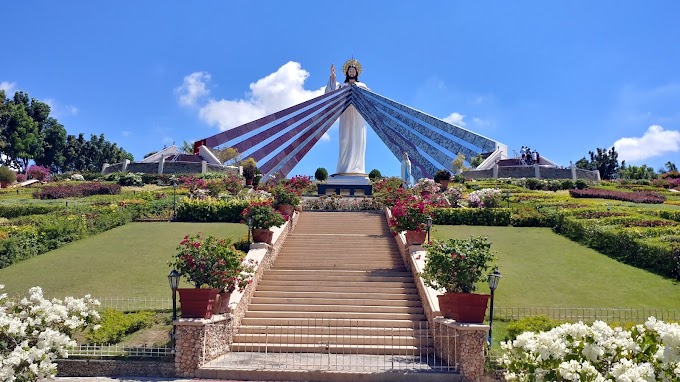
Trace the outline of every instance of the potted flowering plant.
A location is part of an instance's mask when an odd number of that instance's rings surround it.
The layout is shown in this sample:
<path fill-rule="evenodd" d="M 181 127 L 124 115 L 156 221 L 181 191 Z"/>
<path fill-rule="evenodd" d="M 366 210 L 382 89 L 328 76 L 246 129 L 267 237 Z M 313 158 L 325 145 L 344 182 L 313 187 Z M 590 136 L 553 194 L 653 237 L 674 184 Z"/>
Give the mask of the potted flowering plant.
<path fill-rule="evenodd" d="M 270 229 L 271 227 L 283 225 L 287 219 L 281 212 L 274 209 L 270 201 L 256 201 L 251 203 L 248 207 L 243 210 L 242 215 L 245 224 L 249 222 L 254 242 L 262 242 L 271 244 L 273 235 L 273 233 Z"/>
<path fill-rule="evenodd" d="M 277 209 L 285 214 L 285 215 L 292 216 L 294 212 L 294 208 L 300 204 L 300 196 L 293 190 L 283 186 L 277 186 L 272 190 L 272 194 L 274 197 Z"/>
<path fill-rule="evenodd" d="M 421 244 L 425 241 L 427 225 L 427 219 L 431 212 L 431 205 L 428 200 L 418 198 L 414 196 L 410 196 L 396 201 L 394 205 L 390 210 L 392 215 L 389 221 L 390 227 L 396 232 L 406 231 L 406 240 L 408 245 Z"/>
<path fill-rule="evenodd" d="M 418 192 L 423 196 L 425 196 L 436 193 L 441 189 L 434 180 L 426 178 L 421 178 L 413 187 L 414 191 Z"/>
<path fill-rule="evenodd" d="M 495 257 L 490 248 L 491 244 L 486 237 L 480 236 L 467 239 L 449 239 L 445 241 L 435 241 L 425 246 L 427 253 L 424 269 L 421 275 L 426 285 L 439 290 L 445 290 L 445 294 L 438 296 L 441 314 L 445 317 L 453 318 L 460 322 L 482 323 L 484 319 L 488 300 L 491 295 L 485 294 L 474 294 L 478 283 L 487 279 L 488 270 L 492 267 Z"/>
<path fill-rule="evenodd" d="M 245 253 L 234 248 L 230 239 L 219 239 L 213 236 L 204 237 L 199 235 L 186 235 L 177 248 L 177 252 L 173 260 L 169 262 L 170 267 L 174 269 L 190 283 L 196 287 L 186 289 L 182 288 L 178 289 L 183 317 L 210 318 L 213 312 L 220 309 L 219 300 L 228 301 L 228 295 L 235 290 L 242 290 L 250 283 L 254 270 L 254 262 L 244 262 Z"/>

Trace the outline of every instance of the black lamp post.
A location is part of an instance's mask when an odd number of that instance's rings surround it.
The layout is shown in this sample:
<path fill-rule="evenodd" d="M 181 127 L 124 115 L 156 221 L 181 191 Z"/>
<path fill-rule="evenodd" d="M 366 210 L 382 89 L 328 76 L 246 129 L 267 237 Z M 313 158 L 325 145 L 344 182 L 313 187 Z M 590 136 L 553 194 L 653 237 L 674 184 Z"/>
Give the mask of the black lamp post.
<path fill-rule="evenodd" d="M 173 269 L 168 276 L 168 278 L 172 291 L 172 301 L 173 319 L 172 342 L 172 346 L 174 351 L 175 341 L 175 327 L 174 322 L 177 318 L 176 292 L 178 287 L 178 285 L 180 276 L 178 272 Z"/>
<path fill-rule="evenodd" d="M 490 321 L 489 319 L 490 326 L 488 338 L 488 344 L 491 345 L 492 341 L 492 325 L 493 321 L 494 299 L 494 292 L 497 287 L 501 277 L 501 273 L 495 268 L 494 272 L 488 275 L 488 281 L 490 289 L 491 294 L 490 311 Z"/>
<path fill-rule="evenodd" d="M 177 182 L 175 181 L 173 181 L 173 221 L 176 220 L 176 206 L 177 208 L 176 198 Z"/>
<path fill-rule="evenodd" d="M 428 243 L 431 241 L 430 232 L 432 224 L 432 217 L 428 215 L 426 224 L 427 226 L 427 239 Z"/>

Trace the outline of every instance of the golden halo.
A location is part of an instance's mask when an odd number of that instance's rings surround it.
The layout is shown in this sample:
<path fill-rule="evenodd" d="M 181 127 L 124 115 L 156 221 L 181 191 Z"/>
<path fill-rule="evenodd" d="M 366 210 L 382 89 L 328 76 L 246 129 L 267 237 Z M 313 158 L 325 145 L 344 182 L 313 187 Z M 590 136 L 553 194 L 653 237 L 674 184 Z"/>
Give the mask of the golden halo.
<path fill-rule="evenodd" d="M 355 66 L 357 71 L 357 76 L 358 78 L 362 71 L 362 67 L 361 65 L 356 59 L 352 58 L 344 63 L 343 68 L 343 74 L 346 74 L 348 69 L 351 65 Z"/>

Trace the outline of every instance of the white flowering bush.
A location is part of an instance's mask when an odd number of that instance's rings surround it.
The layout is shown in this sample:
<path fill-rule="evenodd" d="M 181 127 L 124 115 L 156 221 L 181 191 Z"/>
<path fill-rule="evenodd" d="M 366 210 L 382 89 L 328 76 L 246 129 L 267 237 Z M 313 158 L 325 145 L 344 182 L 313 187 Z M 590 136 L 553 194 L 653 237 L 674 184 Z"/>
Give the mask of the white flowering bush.
<path fill-rule="evenodd" d="M 518 336 L 515 340 L 501 343 L 504 353 L 500 360 L 506 371 L 506 381 L 676 381 L 680 381 L 680 326 L 676 323 L 666 323 L 650 317 L 644 325 L 637 325 L 629 331 L 619 327 L 611 328 L 605 322 L 597 321 L 590 326 L 581 323 L 565 324 L 546 332 L 526 332 Z"/>
<path fill-rule="evenodd" d="M 426 192 L 432 194 L 439 192 L 440 186 L 432 179 L 425 178 L 421 178 L 413 187 L 414 191 L 419 193 Z"/>
<path fill-rule="evenodd" d="M 95 309 L 100 303 L 86 295 L 82 300 L 68 297 L 63 300 L 54 299 L 50 300 L 44 299 L 41 287 L 34 287 L 29 290 L 29 297 L 18 300 L 8 298 L 6 293 L 0 295 L 0 382 L 22 382 L 54 377 L 56 373 L 55 359 L 68 357 L 67 348 L 77 346 L 70 336 L 74 331 L 93 325 L 94 330 L 100 317 Z M 4 289 L 4 285 L 0 285 L 0 289 Z"/>
<path fill-rule="evenodd" d="M 382 204 L 373 198 L 363 197 L 343 197 L 334 195 L 330 196 L 323 195 L 317 198 L 303 198 L 301 205 L 303 210 L 337 211 L 350 211 L 373 210 L 378 210 L 382 208 Z"/>
<path fill-rule="evenodd" d="M 477 190 L 469 194 L 468 199 L 468 206 L 474 208 L 496 208 L 500 206 L 502 199 L 501 194 L 501 190 L 497 188 L 486 188 Z"/>

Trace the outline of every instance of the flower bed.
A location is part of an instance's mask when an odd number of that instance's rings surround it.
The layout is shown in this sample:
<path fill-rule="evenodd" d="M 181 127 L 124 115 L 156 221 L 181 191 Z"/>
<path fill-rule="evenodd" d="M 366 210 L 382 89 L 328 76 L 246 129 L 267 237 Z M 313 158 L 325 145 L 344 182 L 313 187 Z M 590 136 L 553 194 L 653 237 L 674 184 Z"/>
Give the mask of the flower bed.
<path fill-rule="evenodd" d="M 569 190 L 570 195 L 575 198 L 597 198 L 617 200 L 639 203 L 659 204 L 664 202 L 666 197 L 658 193 L 645 191 L 626 192 L 592 188 L 588 189 L 580 190 L 577 189 Z"/>
<path fill-rule="evenodd" d="M 312 211 L 351 211 L 374 210 L 379 210 L 383 208 L 383 205 L 377 200 L 373 198 L 363 197 L 344 197 L 336 195 L 330 196 L 322 196 L 314 198 L 304 198 L 301 205 L 303 210 Z"/>
<path fill-rule="evenodd" d="M 71 197 L 84 197 L 94 195 L 112 195 L 119 194 L 121 190 L 121 186 L 113 183 L 91 182 L 89 183 L 62 184 L 51 186 L 46 186 L 41 188 L 34 193 L 32 197 L 39 199 L 59 199 Z"/>

